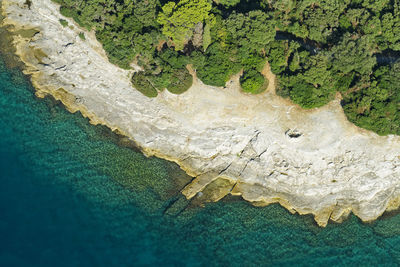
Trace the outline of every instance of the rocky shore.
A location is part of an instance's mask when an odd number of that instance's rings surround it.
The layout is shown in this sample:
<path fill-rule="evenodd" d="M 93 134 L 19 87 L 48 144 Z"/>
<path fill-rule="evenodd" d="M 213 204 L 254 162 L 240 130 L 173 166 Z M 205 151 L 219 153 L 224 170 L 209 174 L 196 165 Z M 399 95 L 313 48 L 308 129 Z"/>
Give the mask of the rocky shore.
<path fill-rule="evenodd" d="M 165 90 L 156 98 L 147 98 L 133 88 L 130 82 L 131 71 L 123 70 L 109 63 L 101 46 L 96 40 L 93 33 L 83 32 L 72 20 L 60 16 L 58 6 L 49 0 L 2 0 L 3 26 L 13 33 L 16 52 L 26 66 L 25 73 L 30 75 L 39 97 L 50 95 L 59 100 L 72 112 L 79 111 L 94 124 L 103 124 L 130 138 L 148 155 L 153 155 L 176 162 L 190 175 L 196 178 L 181 191 L 188 198 L 195 198 L 216 202 L 228 194 L 238 195 L 258 206 L 262 206 L 278 202 L 292 212 L 303 214 L 313 214 L 317 223 L 323 227 L 331 220 L 340 222 L 352 212 L 364 221 L 371 221 L 379 217 L 386 210 L 397 209 L 400 205 L 400 136 L 381 137 L 371 132 L 360 129 L 348 122 L 342 110 L 339 98 L 321 109 L 303 110 L 274 94 L 274 78 L 267 67 L 264 74 L 270 79 L 269 89 L 261 95 L 248 95 L 240 92 L 238 76 L 232 79 L 224 89 L 205 85 L 196 79 L 191 89 L 181 95 L 173 95 Z M 70 25 L 63 27 L 59 22 L 60 17 L 67 20 Z M 85 33 L 85 39 L 78 37 L 81 32 Z"/>

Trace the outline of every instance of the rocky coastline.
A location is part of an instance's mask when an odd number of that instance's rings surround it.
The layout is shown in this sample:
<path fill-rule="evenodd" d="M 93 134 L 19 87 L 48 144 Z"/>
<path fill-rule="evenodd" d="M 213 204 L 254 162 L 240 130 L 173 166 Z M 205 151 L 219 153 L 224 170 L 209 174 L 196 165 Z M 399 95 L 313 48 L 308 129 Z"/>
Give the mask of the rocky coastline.
<path fill-rule="evenodd" d="M 400 136 L 379 136 L 372 132 L 361 129 L 348 122 L 341 107 L 339 98 L 322 108 L 305 111 L 274 94 L 274 78 L 267 67 L 264 74 L 270 79 L 268 91 L 260 95 L 248 95 L 241 92 L 239 86 L 239 76 L 233 77 L 224 89 L 208 86 L 196 79 L 192 87 L 182 95 L 174 95 L 165 90 L 157 98 L 148 98 L 133 88 L 130 82 L 131 71 L 123 70 L 108 62 L 107 57 L 94 35 L 79 28 L 72 20 L 62 17 L 56 4 L 49 0 L 2 0 L 3 24 L 13 35 L 16 53 L 25 65 L 25 74 L 30 75 L 38 97 L 49 95 L 62 102 L 70 112 L 80 112 L 94 124 L 102 124 L 130 138 L 149 156 L 153 155 L 175 162 L 195 179 L 181 191 L 188 198 L 198 198 L 207 201 L 218 201 L 228 194 L 238 195 L 257 206 L 279 203 L 293 213 L 313 214 L 317 223 L 324 227 L 329 220 L 340 222 L 352 212 L 365 222 L 374 220 L 383 214 L 385 210 L 394 210 L 400 207 Z M 69 26 L 61 26 L 60 18 L 68 21 Z M 85 35 L 85 39 L 78 37 L 82 31 Z"/>

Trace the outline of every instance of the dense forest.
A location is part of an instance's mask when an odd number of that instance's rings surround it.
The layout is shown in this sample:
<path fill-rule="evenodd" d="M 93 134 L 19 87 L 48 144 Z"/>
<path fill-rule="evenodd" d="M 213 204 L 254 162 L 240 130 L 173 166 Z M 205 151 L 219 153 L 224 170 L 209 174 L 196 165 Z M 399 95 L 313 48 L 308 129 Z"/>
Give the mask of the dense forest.
<path fill-rule="evenodd" d="M 400 59 L 400 15 L 400 0 L 209 0 L 53 0 L 61 5 L 60 10 L 64 16 L 73 18 L 81 27 L 95 31 L 111 62 L 127 70 L 134 64 L 141 67 L 142 71 L 135 73 L 132 78 L 133 86 L 146 95 L 152 97 L 165 88 L 174 93 L 182 93 L 190 87 L 193 80 L 186 66 L 191 64 L 197 75 L 207 85 L 224 86 L 231 76 L 243 70 L 240 80 L 243 91 L 256 94 L 262 92 L 268 84 L 261 72 L 267 59 L 278 80 L 277 93 L 306 108 L 320 107 L 332 100 L 338 92 L 343 96 L 342 104 L 348 119 L 361 127 L 372 130 L 380 134 L 400 134 Z M 65 27 L 67 21 L 60 21 Z"/>

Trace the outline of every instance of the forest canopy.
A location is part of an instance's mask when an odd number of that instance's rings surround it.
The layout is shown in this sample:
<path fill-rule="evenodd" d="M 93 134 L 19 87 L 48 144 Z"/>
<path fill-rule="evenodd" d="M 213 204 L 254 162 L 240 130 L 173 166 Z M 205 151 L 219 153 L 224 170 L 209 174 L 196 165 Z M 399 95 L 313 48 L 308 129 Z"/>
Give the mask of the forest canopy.
<path fill-rule="evenodd" d="M 191 86 L 193 79 L 187 68 L 190 63 L 203 83 L 223 87 L 231 76 L 243 70 L 243 74 L 240 80 L 243 90 L 254 94 L 262 92 L 268 82 L 261 73 L 267 59 L 278 81 L 277 93 L 290 99 L 304 108 L 320 107 L 332 100 L 338 92 L 343 96 L 342 105 L 349 120 L 360 126 L 382 134 L 400 134 L 400 0 L 247 0 L 88 0 L 84 1 L 70 0 L 52 0 L 60 4 L 60 11 L 64 16 L 73 18 L 81 27 L 95 31 L 97 39 L 101 42 L 111 62 L 125 69 L 129 69 L 136 64 L 143 70 L 133 75 L 132 80 L 134 87 L 151 98 L 165 88 L 174 93 L 182 93 Z"/>

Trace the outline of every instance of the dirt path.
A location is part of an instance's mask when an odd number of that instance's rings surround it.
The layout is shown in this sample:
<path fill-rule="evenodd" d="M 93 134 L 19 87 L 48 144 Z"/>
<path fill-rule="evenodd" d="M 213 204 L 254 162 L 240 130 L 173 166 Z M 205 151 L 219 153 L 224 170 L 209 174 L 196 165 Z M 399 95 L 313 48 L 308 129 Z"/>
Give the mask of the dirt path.
<path fill-rule="evenodd" d="M 266 79 L 268 79 L 269 83 L 268 86 L 267 91 L 274 94 L 276 93 L 276 76 L 272 73 L 270 65 L 268 61 L 267 61 L 261 73 L 263 74 Z"/>

